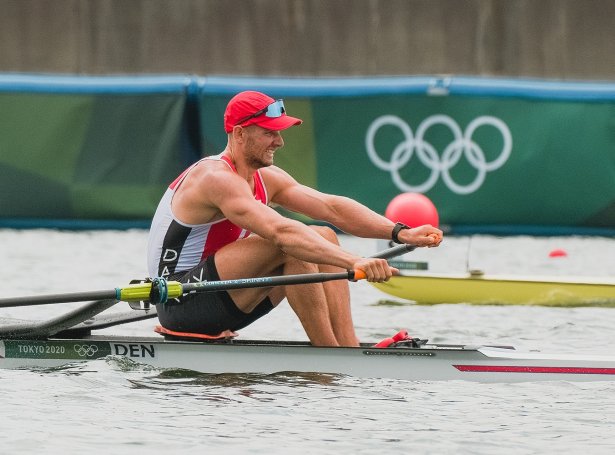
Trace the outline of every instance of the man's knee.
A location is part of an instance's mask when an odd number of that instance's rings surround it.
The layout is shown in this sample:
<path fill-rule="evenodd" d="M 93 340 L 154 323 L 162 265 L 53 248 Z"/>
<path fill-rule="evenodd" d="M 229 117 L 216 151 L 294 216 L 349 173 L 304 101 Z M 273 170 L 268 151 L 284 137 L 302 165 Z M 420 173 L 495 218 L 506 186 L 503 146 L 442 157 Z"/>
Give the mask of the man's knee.
<path fill-rule="evenodd" d="M 285 270 L 288 274 L 290 270 L 292 274 L 300 273 L 315 273 L 319 272 L 318 264 L 308 262 L 295 258 L 288 256 L 285 266 Z"/>
<path fill-rule="evenodd" d="M 324 238 L 331 242 L 339 245 L 339 241 L 337 235 L 337 233 L 331 228 L 327 226 L 309 226 L 318 233 Z"/>

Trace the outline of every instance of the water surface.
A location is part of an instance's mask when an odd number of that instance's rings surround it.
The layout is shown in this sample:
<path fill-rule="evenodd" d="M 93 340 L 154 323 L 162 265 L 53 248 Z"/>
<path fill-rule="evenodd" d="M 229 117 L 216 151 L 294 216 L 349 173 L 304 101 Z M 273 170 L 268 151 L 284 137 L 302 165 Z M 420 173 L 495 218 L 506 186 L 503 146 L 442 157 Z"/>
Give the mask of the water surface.
<path fill-rule="evenodd" d="M 461 381 L 425 382 L 356 378 L 324 374 L 212 375 L 181 371 L 162 371 L 119 360 L 112 359 L 48 370 L 0 370 L 0 397 L 3 408 L 0 453 L 59 453 L 166 454 L 184 451 L 284 454 L 294 451 L 310 454 L 340 453 L 495 454 L 577 453 L 581 449 L 604 455 L 615 451 L 615 383 L 568 383 L 478 384 Z M 450 305 L 422 306 L 381 306 L 378 302 L 389 297 L 364 282 L 352 283 L 353 317 L 362 341 L 377 341 L 405 327 L 414 335 L 436 342 L 478 344 L 511 344 L 522 348 L 574 352 L 611 353 L 615 344 L 615 309 Z M 145 256 L 146 231 L 104 231 L 82 232 L 0 230 L 0 243 L 4 259 L 0 265 L 6 296 L 110 289 L 146 275 Z M 480 268 L 490 273 L 615 276 L 615 239 L 579 237 L 549 238 L 447 237 L 441 248 L 416 251 L 405 258 L 428 261 L 431 270 L 463 272 L 469 268 Z M 242 338 L 306 339 L 289 306 L 283 304 L 264 319 L 239 332 Z M 77 304 L 1 309 L 1 316 L 41 319 L 55 315 Z M 150 336 L 155 322 L 150 320 L 124 327 L 105 329 L 107 333 Z M 376 252 L 377 242 L 343 237 L 344 247 L 365 255 Z M 563 247 L 569 254 L 564 258 L 548 258 L 549 251 Z"/>

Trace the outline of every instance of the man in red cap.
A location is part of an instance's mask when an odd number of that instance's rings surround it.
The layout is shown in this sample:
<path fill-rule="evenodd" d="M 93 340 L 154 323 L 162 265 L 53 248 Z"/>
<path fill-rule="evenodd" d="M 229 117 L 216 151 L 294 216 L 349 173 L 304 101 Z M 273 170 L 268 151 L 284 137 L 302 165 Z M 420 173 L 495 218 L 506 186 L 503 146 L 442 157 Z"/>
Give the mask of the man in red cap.
<path fill-rule="evenodd" d="M 322 193 L 299 183 L 283 170 L 273 165 L 275 153 L 285 144 L 280 132 L 303 121 L 286 114 L 283 100 L 276 100 L 260 92 L 246 91 L 235 95 L 228 104 L 224 116 L 224 128 L 229 137 L 226 147 L 219 155 L 206 157 L 185 170 L 170 186 L 161 200 L 152 222 L 148 246 L 149 275 L 184 282 L 225 280 L 276 275 L 363 270 L 369 281 L 382 282 L 399 272 L 382 259 L 360 257 L 341 248 L 334 230 L 321 226 L 309 226 L 281 215 L 269 206 L 274 204 L 331 224 L 349 234 L 365 238 L 394 239 L 402 243 L 431 247 L 440 245 L 443 232 L 429 225 L 412 229 L 398 225 L 349 198 Z M 157 306 L 160 324 L 170 333 L 204 334 L 213 337 L 243 328 L 266 314 L 286 298 L 302 324 L 312 344 L 322 346 L 356 346 L 358 342 L 352 322 L 348 281 L 339 280 L 321 283 L 188 294 L 176 300 Z"/>

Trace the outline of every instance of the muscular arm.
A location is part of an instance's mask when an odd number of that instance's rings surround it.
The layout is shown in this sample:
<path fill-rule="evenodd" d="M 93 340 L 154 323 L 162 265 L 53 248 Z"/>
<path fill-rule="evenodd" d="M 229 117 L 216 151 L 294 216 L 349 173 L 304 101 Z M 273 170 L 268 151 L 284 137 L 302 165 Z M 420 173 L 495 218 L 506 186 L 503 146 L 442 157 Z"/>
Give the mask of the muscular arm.
<path fill-rule="evenodd" d="M 231 222 L 273 242 L 281 250 L 294 257 L 313 263 L 325 263 L 347 269 L 352 269 L 361 258 L 343 250 L 338 246 L 328 241 L 302 223 L 282 216 L 274 210 L 254 199 L 249 186 L 246 181 L 235 174 L 230 172 L 216 172 L 208 175 L 206 183 L 208 203 L 218 208 Z"/>
<path fill-rule="evenodd" d="M 278 168 L 272 167 L 267 169 L 267 186 L 273 188 L 272 201 L 290 210 L 304 214 L 316 220 L 327 221 L 346 233 L 365 238 L 376 238 L 390 240 L 394 223 L 383 216 L 373 211 L 367 207 L 347 197 L 326 194 L 300 184 L 284 171 Z M 442 237 L 441 231 L 430 226 L 422 226 L 414 229 L 402 230 L 398 236 L 401 241 L 419 246 L 438 246 Z"/>

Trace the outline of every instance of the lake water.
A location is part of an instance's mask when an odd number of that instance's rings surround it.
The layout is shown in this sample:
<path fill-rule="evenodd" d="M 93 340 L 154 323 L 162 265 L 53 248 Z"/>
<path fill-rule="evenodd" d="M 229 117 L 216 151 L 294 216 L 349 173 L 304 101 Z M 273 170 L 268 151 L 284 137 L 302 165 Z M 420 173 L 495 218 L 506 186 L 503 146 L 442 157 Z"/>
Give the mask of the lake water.
<path fill-rule="evenodd" d="M 364 379 L 323 374 L 213 375 L 154 370 L 114 360 L 103 360 L 51 371 L 0 370 L 0 398 L 2 405 L 0 453 L 53 453 L 168 454 L 182 451 L 210 453 L 225 451 L 237 454 L 338 453 L 497 454 L 577 453 L 582 449 L 598 454 L 615 452 L 615 383 L 567 383 L 479 384 L 460 381 L 434 382 Z M 615 308 L 566 308 L 452 305 L 420 306 L 379 306 L 382 299 L 393 299 L 364 282 L 351 283 L 354 321 L 362 341 L 377 341 L 407 327 L 411 334 L 437 342 L 477 344 L 505 344 L 548 351 L 612 353 L 615 342 Z M 146 275 L 145 257 L 146 231 L 97 231 L 7 230 L 0 230 L 0 245 L 3 260 L 0 264 L 5 296 L 112 289 Z M 595 237 L 474 237 L 448 237 L 440 248 L 411 252 L 405 259 L 427 261 L 431 270 L 463 272 L 472 267 L 491 273 L 599 276 L 615 276 L 615 239 Z M 306 339 L 301 328 L 286 304 L 239 333 L 242 338 Z M 1 309 L 1 317 L 46 319 L 78 304 Z M 380 246 L 374 241 L 342 237 L 343 247 L 361 254 L 373 254 Z M 103 331 L 125 335 L 151 335 L 154 320 Z M 550 250 L 565 249 L 568 257 L 549 258 Z"/>

